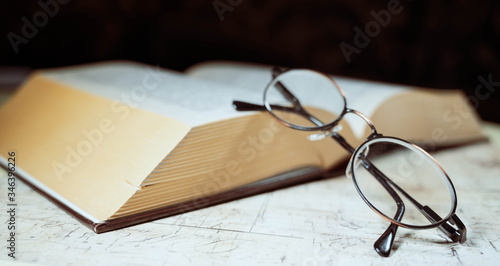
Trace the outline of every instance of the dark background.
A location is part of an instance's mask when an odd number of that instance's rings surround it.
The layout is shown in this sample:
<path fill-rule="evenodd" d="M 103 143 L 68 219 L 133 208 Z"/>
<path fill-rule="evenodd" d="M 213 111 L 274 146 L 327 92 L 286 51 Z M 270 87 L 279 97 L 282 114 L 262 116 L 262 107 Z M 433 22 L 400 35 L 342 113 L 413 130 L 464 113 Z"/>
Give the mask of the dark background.
<path fill-rule="evenodd" d="M 254 0 L 129 1 L 121 0 L 106 1 L 54 0 L 40 0 L 57 4 L 58 10 L 52 7 L 53 14 L 44 21 L 39 12 L 44 10 L 37 1 L 4 1 L 0 2 L 1 65 L 37 68 L 61 66 L 111 59 L 129 59 L 173 69 L 182 70 L 195 63 L 208 60 L 238 60 L 317 69 L 328 73 L 382 81 L 445 89 L 461 89 L 474 100 L 482 119 L 500 122 L 500 84 L 489 91 L 481 84 L 480 77 L 500 82 L 500 1 L 431 1 L 399 0 L 401 12 L 391 15 L 389 23 L 373 36 L 365 47 L 352 54 L 348 63 L 339 45 L 343 42 L 355 46 L 355 26 L 365 33 L 365 26 L 376 20 L 371 13 L 387 10 L 389 1 L 348 1 L 318 0 L 314 1 Z M 10 32 L 23 37 L 23 17 L 33 23 L 34 16 L 39 19 L 38 33 L 19 44 L 17 54 L 8 38 Z"/>

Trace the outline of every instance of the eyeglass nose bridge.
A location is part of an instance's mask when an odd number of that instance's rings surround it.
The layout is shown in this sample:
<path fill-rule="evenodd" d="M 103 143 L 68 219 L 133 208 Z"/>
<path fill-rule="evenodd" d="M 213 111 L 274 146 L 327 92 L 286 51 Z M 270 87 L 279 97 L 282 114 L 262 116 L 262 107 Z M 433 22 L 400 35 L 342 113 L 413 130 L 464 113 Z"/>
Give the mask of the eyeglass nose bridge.
<path fill-rule="evenodd" d="M 342 115 L 344 116 L 347 114 L 353 114 L 363 119 L 369 127 L 370 127 L 371 131 L 370 135 L 366 138 L 366 141 L 370 140 L 376 137 L 381 137 L 382 135 L 378 133 L 372 121 L 366 116 L 362 113 L 358 111 L 353 109 L 348 108 L 344 111 L 346 112 Z"/>
<path fill-rule="evenodd" d="M 366 116 L 362 113 L 356 110 L 348 108 L 347 107 L 342 117 L 342 118 L 347 114 L 353 114 L 363 119 L 369 127 L 370 127 L 371 131 L 370 135 L 366 138 L 365 142 L 375 138 L 378 137 L 382 137 L 382 135 L 378 133 L 372 121 Z M 354 156 L 351 156 L 346 169 L 346 177 L 352 179 L 352 169 L 353 169 L 352 165 L 354 160 Z M 360 154 L 364 156 L 367 156 L 369 152 L 369 148 L 365 147 L 363 151 L 362 150 Z M 358 160 L 356 165 L 353 167 L 356 168 L 362 160 Z"/>

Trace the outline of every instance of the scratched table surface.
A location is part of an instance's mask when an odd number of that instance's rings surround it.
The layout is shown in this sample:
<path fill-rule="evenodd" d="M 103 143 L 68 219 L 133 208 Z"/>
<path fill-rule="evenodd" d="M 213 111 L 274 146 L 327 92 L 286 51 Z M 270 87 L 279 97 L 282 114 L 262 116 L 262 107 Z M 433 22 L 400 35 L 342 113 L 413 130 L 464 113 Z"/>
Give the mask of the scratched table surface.
<path fill-rule="evenodd" d="M 468 239 L 464 244 L 452 243 L 437 229 L 415 231 L 399 228 L 392 254 L 389 258 L 382 258 L 373 250 L 373 243 L 386 228 L 388 224 L 366 206 L 357 193 L 350 179 L 340 176 L 259 195 L 103 234 L 96 234 L 21 182 L 17 182 L 16 243 L 16 262 L 47 265 L 254 265 L 365 265 L 369 264 L 426 265 L 498 265 L 500 258 L 500 154 L 498 127 L 488 127 L 487 131 L 496 135 L 491 143 L 480 143 L 441 151 L 433 154 L 453 179 L 458 195 L 458 206 L 457 213 L 468 228 Z M 0 191 L 2 202 L 1 221 L 8 221 L 6 172 L 0 172 Z M 7 222 L 3 222 L 0 240 L 1 260 L 13 262 L 7 255 Z"/>

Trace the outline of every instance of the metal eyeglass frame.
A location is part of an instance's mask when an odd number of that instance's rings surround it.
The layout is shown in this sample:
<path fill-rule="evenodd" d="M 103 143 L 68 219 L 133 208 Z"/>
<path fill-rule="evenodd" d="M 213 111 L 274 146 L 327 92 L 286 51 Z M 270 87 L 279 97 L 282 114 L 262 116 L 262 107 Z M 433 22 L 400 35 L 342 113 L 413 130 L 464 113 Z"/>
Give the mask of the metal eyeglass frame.
<path fill-rule="evenodd" d="M 395 137 L 386 137 L 377 132 L 372 122 L 361 112 L 348 108 L 344 92 L 332 78 L 322 73 L 310 70 L 329 79 L 339 91 L 343 99 L 344 107 L 340 115 L 332 122 L 325 124 L 305 110 L 298 99 L 282 83 L 278 81 L 277 77 L 291 70 L 274 67 L 272 71 L 272 79 L 264 92 L 264 106 L 240 101 L 233 101 L 233 107 L 238 111 L 267 111 L 282 124 L 291 128 L 306 131 L 321 130 L 323 136 L 331 137 L 352 155 L 345 173 L 352 178 L 357 191 L 368 206 L 374 211 L 391 223 L 387 229 L 374 244 L 374 248 L 378 254 L 384 257 L 389 257 L 398 226 L 411 229 L 428 229 L 437 227 L 454 242 L 464 243 L 466 239 L 466 227 L 455 213 L 457 205 L 456 191 L 450 179 L 442 167 L 431 155 L 416 145 Z M 395 143 L 417 151 L 431 159 L 442 172 L 452 199 L 452 206 L 448 215 L 442 218 L 429 207 L 421 204 L 390 179 L 366 158 L 362 159 L 362 165 L 387 191 L 397 204 L 397 210 L 394 218 L 390 218 L 376 208 L 361 191 L 353 174 L 354 170 L 353 159 L 358 157 L 363 158 L 363 154 L 369 145 L 380 141 L 386 141 Z M 371 129 L 371 133 L 362 144 L 355 149 L 334 129 L 346 114 L 354 114 L 363 119 Z M 401 222 L 405 209 L 404 203 L 396 191 L 400 192 L 407 199 L 430 221 L 430 225 L 409 225 Z M 294 113 L 303 117 L 317 126 L 314 127 L 306 127 L 293 124 L 281 119 L 271 110 L 276 110 Z M 275 86 L 290 103 L 294 103 L 292 107 L 272 105 L 266 100 L 266 91 Z"/>

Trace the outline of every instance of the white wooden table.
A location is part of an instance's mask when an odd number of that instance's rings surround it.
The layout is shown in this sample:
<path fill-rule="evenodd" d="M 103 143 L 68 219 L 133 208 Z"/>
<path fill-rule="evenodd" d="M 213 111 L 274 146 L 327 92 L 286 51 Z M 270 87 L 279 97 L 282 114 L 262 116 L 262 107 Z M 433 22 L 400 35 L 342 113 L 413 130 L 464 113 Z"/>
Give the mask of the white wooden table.
<path fill-rule="evenodd" d="M 218 265 L 338 265 L 399 264 L 424 265 L 430 264 L 445 265 L 498 265 L 500 260 L 500 148 L 493 142 L 472 145 L 443 151 L 434 154 L 453 180 L 458 194 L 458 215 L 468 228 L 468 240 L 463 244 L 450 243 L 437 229 L 418 231 L 399 229 L 395 244 L 396 249 L 389 258 L 381 258 L 373 249 L 373 243 L 386 228 L 388 224 L 368 208 L 355 191 L 352 181 L 343 176 L 336 177 L 248 198 L 103 234 L 97 235 L 21 182 L 17 183 L 17 235 L 16 252 L 17 262 L 51 265 Z M 8 220 L 6 173 L 2 171 L 0 175 L 0 221 Z M 7 222 L 0 224 L 0 259 L 13 262 L 7 255 Z M 490 132 L 498 136 L 498 127 Z"/>

